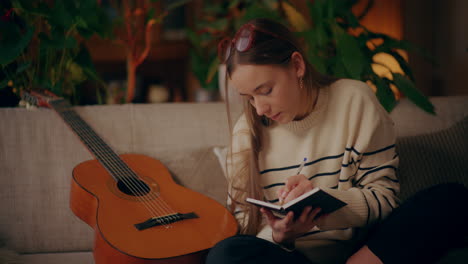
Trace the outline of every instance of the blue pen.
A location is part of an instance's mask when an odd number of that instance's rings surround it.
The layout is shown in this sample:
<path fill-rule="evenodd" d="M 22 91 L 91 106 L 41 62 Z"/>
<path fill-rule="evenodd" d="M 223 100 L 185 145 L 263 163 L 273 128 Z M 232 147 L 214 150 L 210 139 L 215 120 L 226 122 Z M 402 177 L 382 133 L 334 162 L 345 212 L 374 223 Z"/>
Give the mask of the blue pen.
<path fill-rule="evenodd" d="M 304 158 L 302 162 L 303 163 L 301 163 L 296 175 L 299 175 L 301 172 L 304 166 L 306 161 L 307 161 L 307 158 Z"/>

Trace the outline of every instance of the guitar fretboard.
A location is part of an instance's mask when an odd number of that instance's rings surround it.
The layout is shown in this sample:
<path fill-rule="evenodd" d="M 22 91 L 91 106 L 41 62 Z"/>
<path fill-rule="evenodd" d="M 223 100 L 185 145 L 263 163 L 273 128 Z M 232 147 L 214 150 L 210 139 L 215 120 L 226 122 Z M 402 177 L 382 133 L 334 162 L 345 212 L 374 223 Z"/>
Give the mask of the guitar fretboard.
<path fill-rule="evenodd" d="M 72 108 L 70 104 L 65 99 L 59 99 L 49 102 L 53 109 L 54 109 L 76 134 L 88 149 L 95 157 L 107 170 L 116 181 L 120 180 L 124 177 L 132 177 L 137 178 L 136 173 L 130 168 L 127 165 L 105 142 Z"/>

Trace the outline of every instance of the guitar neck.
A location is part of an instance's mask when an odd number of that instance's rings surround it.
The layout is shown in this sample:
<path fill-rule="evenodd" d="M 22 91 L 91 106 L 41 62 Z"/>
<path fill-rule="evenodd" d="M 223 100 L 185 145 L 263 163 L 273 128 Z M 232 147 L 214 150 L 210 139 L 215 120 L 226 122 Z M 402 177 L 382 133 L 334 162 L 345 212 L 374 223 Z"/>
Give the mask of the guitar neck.
<path fill-rule="evenodd" d="M 137 176 L 121 159 L 89 125 L 74 111 L 69 103 L 64 99 L 59 99 L 49 102 L 52 107 L 79 138 L 82 142 L 99 162 L 103 165 L 115 180 L 118 180 L 125 176 Z"/>

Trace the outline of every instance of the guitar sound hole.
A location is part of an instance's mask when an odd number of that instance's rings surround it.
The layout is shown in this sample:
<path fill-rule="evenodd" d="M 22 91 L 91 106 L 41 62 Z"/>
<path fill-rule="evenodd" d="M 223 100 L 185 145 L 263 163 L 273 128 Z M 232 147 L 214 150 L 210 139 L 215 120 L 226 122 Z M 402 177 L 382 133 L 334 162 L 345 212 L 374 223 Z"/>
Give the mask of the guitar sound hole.
<path fill-rule="evenodd" d="M 144 182 L 136 178 L 132 177 L 128 177 L 121 179 L 117 182 L 117 186 L 120 191 L 128 195 L 135 196 L 141 196 L 145 195 L 150 192 L 150 187 Z"/>

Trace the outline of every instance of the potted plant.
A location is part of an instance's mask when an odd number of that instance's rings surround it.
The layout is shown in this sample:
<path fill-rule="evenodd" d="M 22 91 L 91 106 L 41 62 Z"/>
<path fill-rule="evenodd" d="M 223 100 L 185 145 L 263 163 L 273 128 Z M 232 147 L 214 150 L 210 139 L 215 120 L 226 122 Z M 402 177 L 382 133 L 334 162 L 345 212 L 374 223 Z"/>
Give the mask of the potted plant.
<path fill-rule="evenodd" d="M 367 82 L 376 88 L 376 95 L 383 107 L 389 112 L 395 107 L 399 95 L 403 94 L 420 108 L 429 113 L 434 114 L 434 107 L 427 98 L 415 87 L 413 75 L 409 65 L 400 52 L 405 51 L 416 51 L 429 59 L 431 58 L 423 51 L 415 47 L 406 41 L 395 39 L 385 34 L 370 31 L 360 23 L 358 18 L 366 14 L 356 16 L 352 11 L 352 6 L 358 1 L 354 0 L 316 0 L 307 2 L 308 10 L 313 23 L 303 26 L 303 30 L 298 30 L 298 35 L 304 39 L 308 47 L 308 57 L 311 62 L 320 72 L 344 78 L 358 79 Z M 378 60 L 380 55 L 386 55 L 398 65 L 398 70 Z M 386 73 L 378 74 L 374 70 L 377 66 L 386 69 Z M 371 8 L 373 1 L 369 1 L 367 11 Z"/>
<path fill-rule="evenodd" d="M 206 87 L 214 87 L 213 80 L 215 80 L 219 62 L 216 58 L 216 43 L 224 36 L 232 36 L 234 30 L 247 21 L 256 17 L 265 17 L 278 20 L 290 26 L 304 42 L 308 58 L 315 67 L 321 72 L 343 78 L 357 79 L 368 83 L 375 88 L 377 97 L 385 109 L 390 112 L 395 106 L 401 93 L 423 110 L 433 114 L 435 109 L 428 99 L 415 86 L 410 66 L 400 51 L 415 51 L 431 61 L 430 56 L 407 41 L 395 39 L 385 34 L 373 32 L 364 27 L 359 21 L 372 6 L 373 0 L 369 1 L 364 13 L 359 15 L 353 14 L 352 7 L 358 0 L 323 0 L 307 1 L 307 11 L 311 20 L 306 19 L 292 4 L 285 0 L 270 0 L 258 1 L 238 0 L 210 9 L 204 9 L 214 14 L 197 19 L 196 27 L 199 31 L 192 32 L 190 38 L 196 58 L 192 60 L 192 69 L 200 83 L 207 83 Z M 399 69 L 395 69 L 379 61 L 380 54 L 391 57 Z M 386 68 L 386 74 L 377 73 L 373 70 L 377 67 Z M 201 59 L 200 52 L 207 54 Z"/>
<path fill-rule="evenodd" d="M 1 31 L 0 40 L 0 63 L 1 67 L 0 80 L 0 90 L 8 87 L 13 88 L 14 93 L 19 95 L 23 89 L 35 90 L 40 89 L 48 90 L 69 100 L 73 104 L 77 104 L 80 98 L 79 85 L 86 80 L 91 80 L 102 82 L 96 72 L 87 49 L 83 44 L 84 40 L 95 34 L 105 37 L 109 32 L 110 24 L 104 11 L 95 0 L 47 1 L 12 0 L 14 1 L 3 1 L 0 11 L 3 15 L 0 24 Z"/>

